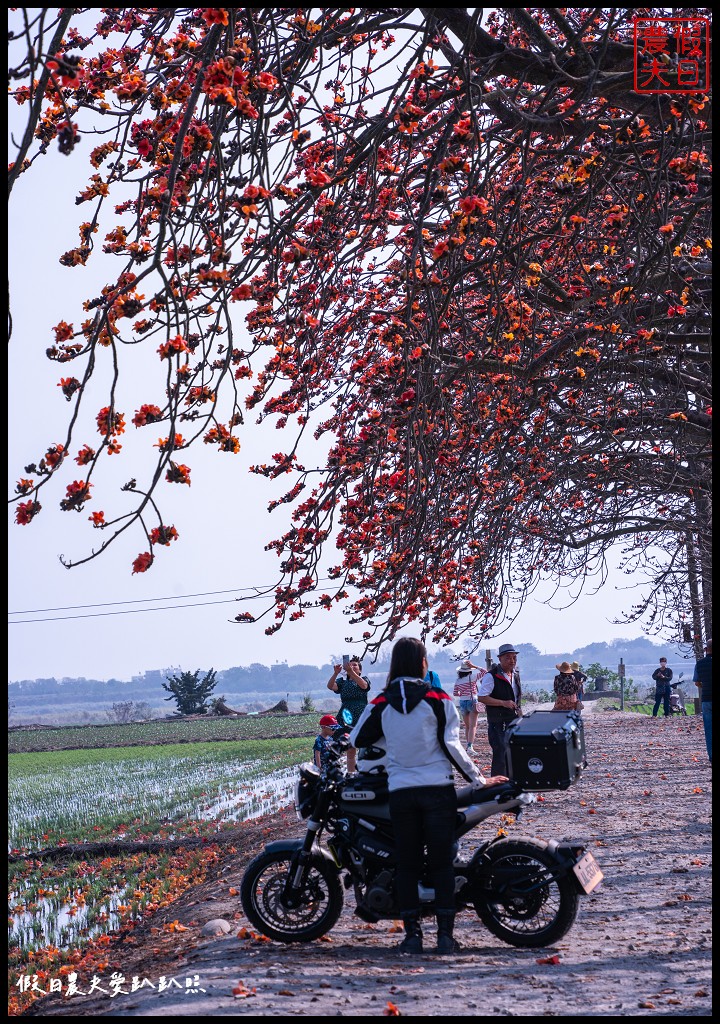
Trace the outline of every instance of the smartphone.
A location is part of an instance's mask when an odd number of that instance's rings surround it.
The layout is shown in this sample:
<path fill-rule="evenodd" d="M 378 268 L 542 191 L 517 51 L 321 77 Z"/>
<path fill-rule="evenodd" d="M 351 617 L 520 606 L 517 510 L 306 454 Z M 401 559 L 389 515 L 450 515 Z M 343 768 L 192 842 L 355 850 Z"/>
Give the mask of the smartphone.
<path fill-rule="evenodd" d="M 343 670 L 347 670 L 350 661 L 350 657 L 347 653 L 342 656 L 342 660 Z"/>

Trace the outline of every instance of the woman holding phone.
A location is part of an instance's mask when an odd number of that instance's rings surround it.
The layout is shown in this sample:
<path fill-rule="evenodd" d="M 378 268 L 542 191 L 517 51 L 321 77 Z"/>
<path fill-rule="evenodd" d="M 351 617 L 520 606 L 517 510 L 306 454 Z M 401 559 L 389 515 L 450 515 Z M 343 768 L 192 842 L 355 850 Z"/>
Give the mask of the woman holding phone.
<path fill-rule="evenodd" d="M 346 709 L 352 717 L 351 727 L 354 727 L 368 703 L 368 692 L 370 688 L 370 681 L 362 675 L 362 664 L 360 658 L 354 655 L 344 655 L 341 664 L 334 664 L 333 672 L 327 684 L 328 689 L 340 695 L 341 705 L 337 716 L 339 722 L 343 722 L 342 713 Z M 347 753 L 347 772 L 356 772 L 356 751 L 354 747 L 349 747 Z"/>

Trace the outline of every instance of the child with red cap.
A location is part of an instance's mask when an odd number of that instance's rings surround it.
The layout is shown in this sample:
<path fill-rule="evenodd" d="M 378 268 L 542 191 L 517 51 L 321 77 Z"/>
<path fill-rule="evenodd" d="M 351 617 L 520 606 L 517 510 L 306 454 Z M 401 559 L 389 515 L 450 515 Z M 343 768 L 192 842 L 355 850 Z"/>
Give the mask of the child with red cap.
<path fill-rule="evenodd" d="M 332 739 L 334 729 L 339 725 L 334 715 L 326 714 L 319 719 L 320 734 L 316 737 L 313 749 L 314 762 L 319 771 L 324 768 L 328 752 L 328 746 Z"/>

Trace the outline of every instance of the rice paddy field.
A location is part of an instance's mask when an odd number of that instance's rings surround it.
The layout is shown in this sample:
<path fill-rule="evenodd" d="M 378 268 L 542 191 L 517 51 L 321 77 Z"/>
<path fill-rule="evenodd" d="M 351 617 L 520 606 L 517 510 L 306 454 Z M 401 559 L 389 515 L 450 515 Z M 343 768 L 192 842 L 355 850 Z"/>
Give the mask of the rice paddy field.
<path fill-rule="evenodd" d="M 320 712 L 309 714 L 246 715 L 238 718 L 218 717 L 191 719 L 169 719 L 130 723 L 89 726 L 66 726 L 54 728 L 14 728 L 8 732 L 9 752 L 51 751 L 67 749 L 83 749 L 175 743 L 189 743 L 207 741 L 232 741 L 271 738 L 314 736 Z"/>
<path fill-rule="evenodd" d="M 27 852 L 63 842 L 81 842 L 110 835 L 125 838 L 175 837 L 192 822 L 210 835 L 228 822 L 271 811 L 290 799 L 295 764 L 310 757 L 311 743 L 306 739 L 211 743 L 196 743 L 14 754 L 9 756 L 9 796 L 8 831 L 10 848 Z"/>
<path fill-rule="evenodd" d="M 17 730 L 10 733 L 8 830 L 9 834 L 8 931 L 11 984 L 19 975 L 61 970 L 100 950 L 112 932 L 128 927 L 170 903 L 190 885 L 198 883 L 220 859 L 227 832 L 247 820 L 291 805 L 297 764 L 310 759 L 318 715 L 233 720 L 230 724 L 211 720 L 145 723 L 161 729 L 166 742 L 158 741 L 158 728 L 138 733 L 138 724 L 79 729 Z M 76 732 L 85 744 L 72 749 L 48 749 L 53 744 L 66 748 Z M 244 726 L 245 738 L 230 737 L 227 726 Z M 104 843 L 102 853 L 84 852 L 83 845 Z M 147 847 L 154 841 L 167 842 L 160 849 Z M 89 746 L 94 738 L 105 745 Z M 282 738 L 284 729 L 295 737 Z"/>

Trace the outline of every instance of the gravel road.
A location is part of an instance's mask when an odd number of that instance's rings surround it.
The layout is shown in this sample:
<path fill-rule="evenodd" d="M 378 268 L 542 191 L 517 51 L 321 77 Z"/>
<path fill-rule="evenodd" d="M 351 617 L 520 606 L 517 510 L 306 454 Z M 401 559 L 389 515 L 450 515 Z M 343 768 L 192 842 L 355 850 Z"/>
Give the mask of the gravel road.
<path fill-rule="evenodd" d="M 458 917 L 457 937 L 464 948 L 456 957 L 406 956 L 397 953 L 398 925 L 388 922 L 369 926 L 353 916 L 350 898 L 339 922 L 328 939 L 300 947 L 260 940 L 240 914 L 236 892 L 246 863 L 267 840 L 300 833 L 293 816 L 285 813 L 248 826 L 247 844 L 225 859 L 217 877 L 192 890 L 108 952 L 109 965 L 101 980 L 107 990 L 112 972 L 125 978 L 124 993 L 42 998 L 27 1015 L 158 1016 L 451 1016 L 711 1016 L 711 778 L 700 717 L 654 719 L 634 713 L 598 712 L 585 715 L 588 767 L 579 782 L 565 793 L 549 793 L 510 828 L 510 834 L 583 840 L 599 861 L 606 878 L 598 890 L 583 899 L 577 921 L 565 939 L 544 950 L 516 950 L 490 935 L 469 911 Z M 227 934 L 208 936 L 202 928 L 215 919 L 230 925 Z M 481 768 L 489 755 L 482 725 L 475 746 Z M 162 923 L 177 922 L 187 930 L 163 932 Z M 480 838 L 497 825 L 491 820 L 474 833 Z M 130 992 L 133 978 L 144 987 Z"/>

